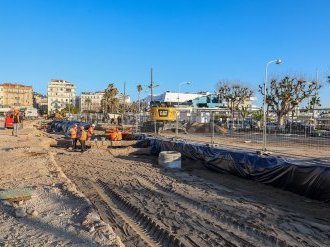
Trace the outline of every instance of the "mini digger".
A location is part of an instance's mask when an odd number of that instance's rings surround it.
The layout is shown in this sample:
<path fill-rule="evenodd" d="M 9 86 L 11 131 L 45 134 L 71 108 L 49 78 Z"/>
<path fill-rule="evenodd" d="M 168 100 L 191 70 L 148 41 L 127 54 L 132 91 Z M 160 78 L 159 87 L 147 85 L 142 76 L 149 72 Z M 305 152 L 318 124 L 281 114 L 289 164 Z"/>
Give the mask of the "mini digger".
<path fill-rule="evenodd" d="M 174 132 L 176 128 L 176 124 L 177 110 L 175 107 L 158 105 L 156 106 L 151 106 L 149 116 L 150 120 L 142 124 L 141 129 L 142 132 L 154 132 L 161 133 L 165 131 L 170 130 Z M 178 130 L 187 133 L 186 130 L 186 124 L 179 123 L 178 126 Z"/>

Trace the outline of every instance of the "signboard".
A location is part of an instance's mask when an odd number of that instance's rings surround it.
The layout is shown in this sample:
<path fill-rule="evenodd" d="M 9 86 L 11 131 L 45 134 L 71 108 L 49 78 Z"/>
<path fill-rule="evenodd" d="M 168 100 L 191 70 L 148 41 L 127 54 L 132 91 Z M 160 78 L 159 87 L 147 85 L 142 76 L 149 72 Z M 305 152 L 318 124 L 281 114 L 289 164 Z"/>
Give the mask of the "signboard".
<path fill-rule="evenodd" d="M 158 111 L 159 117 L 167 117 L 168 115 L 168 110 L 160 109 Z"/>

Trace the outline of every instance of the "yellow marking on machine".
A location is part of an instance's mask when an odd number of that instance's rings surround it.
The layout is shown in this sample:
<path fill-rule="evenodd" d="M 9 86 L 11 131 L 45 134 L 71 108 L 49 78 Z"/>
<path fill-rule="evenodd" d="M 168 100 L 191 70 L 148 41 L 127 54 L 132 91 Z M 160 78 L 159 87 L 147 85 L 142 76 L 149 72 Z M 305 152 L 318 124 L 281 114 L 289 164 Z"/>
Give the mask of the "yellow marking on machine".
<path fill-rule="evenodd" d="M 176 119 L 176 108 L 172 107 L 151 107 L 150 112 L 150 117 L 151 121 L 175 121 Z"/>

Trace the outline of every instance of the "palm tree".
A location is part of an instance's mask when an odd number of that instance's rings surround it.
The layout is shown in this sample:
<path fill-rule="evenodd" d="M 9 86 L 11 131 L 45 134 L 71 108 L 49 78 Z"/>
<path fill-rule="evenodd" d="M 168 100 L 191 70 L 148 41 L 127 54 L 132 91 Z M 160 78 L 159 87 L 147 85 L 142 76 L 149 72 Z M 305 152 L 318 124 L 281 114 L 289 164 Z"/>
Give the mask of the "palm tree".
<path fill-rule="evenodd" d="M 143 92 L 143 88 L 141 84 L 139 84 L 137 85 L 138 97 L 138 110 L 140 115 L 141 104 L 140 103 L 140 94 L 142 90 Z"/>
<path fill-rule="evenodd" d="M 141 90 L 142 92 L 143 90 L 143 88 L 141 84 L 138 84 L 137 86 L 137 90 L 140 95 Z"/>
<path fill-rule="evenodd" d="M 311 111 L 312 111 L 312 118 L 315 125 L 315 107 L 320 107 L 321 105 L 320 97 L 316 94 L 309 100 L 307 107 L 308 110 Z"/>
<path fill-rule="evenodd" d="M 141 84 L 139 84 L 137 85 L 138 97 L 138 110 L 139 116 L 138 123 L 142 122 L 141 121 L 141 108 L 140 95 L 143 90 L 143 88 Z"/>
<path fill-rule="evenodd" d="M 103 97 L 104 101 L 103 101 L 107 112 L 113 113 L 114 110 L 117 110 L 119 103 L 118 99 L 116 97 L 117 93 L 118 95 L 118 90 L 114 85 L 112 82 L 111 84 L 109 84 L 107 88 Z"/>
<path fill-rule="evenodd" d="M 87 106 L 88 111 L 92 110 L 91 109 L 91 99 L 90 98 L 86 98 L 85 101 L 85 103 Z"/>

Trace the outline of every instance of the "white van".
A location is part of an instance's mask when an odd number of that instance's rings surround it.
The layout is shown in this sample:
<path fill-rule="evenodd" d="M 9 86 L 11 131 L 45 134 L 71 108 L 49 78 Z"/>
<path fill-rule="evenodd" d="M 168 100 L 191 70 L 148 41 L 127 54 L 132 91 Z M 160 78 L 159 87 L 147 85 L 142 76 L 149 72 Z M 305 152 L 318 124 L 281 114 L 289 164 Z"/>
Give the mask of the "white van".
<path fill-rule="evenodd" d="M 27 108 L 24 113 L 26 119 L 35 119 L 39 117 L 38 110 L 35 108 Z"/>

